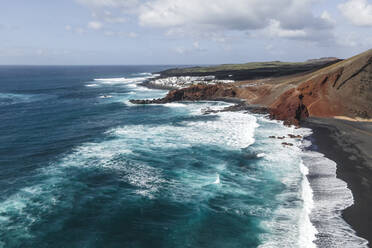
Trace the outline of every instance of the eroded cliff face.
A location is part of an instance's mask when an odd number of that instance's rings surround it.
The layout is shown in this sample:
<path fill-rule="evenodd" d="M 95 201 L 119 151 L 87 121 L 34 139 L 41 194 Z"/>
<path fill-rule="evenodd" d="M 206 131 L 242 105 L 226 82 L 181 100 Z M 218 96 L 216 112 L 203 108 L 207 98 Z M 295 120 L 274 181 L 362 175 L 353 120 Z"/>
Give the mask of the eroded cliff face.
<path fill-rule="evenodd" d="M 338 65 L 323 70 L 304 82 L 282 94 L 279 98 L 270 105 L 271 113 L 272 117 L 278 119 L 287 121 L 293 123 L 297 123 L 308 116 L 325 117 L 346 116 L 352 118 L 372 118 L 372 53 L 368 52 L 363 56 L 357 57 L 348 61 L 343 62 Z"/>
<path fill-rule="evenodd" d="M 270 105 L 270 113 L 273 118 L 285 121 L 290 124 L 299 124 L 300 121 L 310 116 L 329 117 L 344 113 L 344 108 L 337 97 L 332 98 L 330 93 L 342 74 L 342 69 L 332 73 L 318 76 L 303 83 L 302 83 L 297 87 L 291 89 L 282 94 L 275 102 Z"/>
<path fill-rule="evenodd" d="M 310 116 L 306 106 L 303 102 L 303 95 L 294 89 L 292 89 L 281 95 L 279 99 L 275 103 L 274 105 L 269 107 L 269 111 L 271 118 L 279 120 L 283 120 L 285 124 L 289 125 L 293 124 L 294 125 L 299 125 L 300 121 Z"/>

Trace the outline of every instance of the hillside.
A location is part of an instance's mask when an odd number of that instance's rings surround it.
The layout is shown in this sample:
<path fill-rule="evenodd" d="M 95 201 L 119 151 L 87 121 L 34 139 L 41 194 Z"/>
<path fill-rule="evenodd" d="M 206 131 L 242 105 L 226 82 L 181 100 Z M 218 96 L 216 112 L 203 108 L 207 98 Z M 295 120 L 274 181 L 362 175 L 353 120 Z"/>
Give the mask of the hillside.
<path fill-rule="evenodd" d="M 214 75 L 217 79 L 224 80 L 228 79 L 239 80 L 245 80 L 272 77 L 276 77 L 295 74 L 303 72 L 307 72 L 317 70 L 340 61 L 342 61 L 336 58 L 324 58 L 322 59 L 311 60 L 304 62 L 282 62 L 278 61 L 268 62 L 256 62 L 241 64 L 229 64 L 214 66 L 201 67 L 181 68 L 170 69 L 165 71 L 160 72 L 162 77 L 179 76 L 203 76 Z"/>
<path fill-rule="evenodd" d="M 295 121 L 290 118 L 301 119 L 298 115 L 321 117 L 326 117 L 345 116 L 351 118 L 371 119 L 372 115 L 372 49 L 367 52 L 309 74 L 296 77 L 289 78 L 280 82 L 280 78 L 272 83 L 276 83 L 271 88 L 268 94 L 255 101 L 257 103 L 267 104 L 272 110 L 272 114 L 274 118 L 285 120 Z"/>

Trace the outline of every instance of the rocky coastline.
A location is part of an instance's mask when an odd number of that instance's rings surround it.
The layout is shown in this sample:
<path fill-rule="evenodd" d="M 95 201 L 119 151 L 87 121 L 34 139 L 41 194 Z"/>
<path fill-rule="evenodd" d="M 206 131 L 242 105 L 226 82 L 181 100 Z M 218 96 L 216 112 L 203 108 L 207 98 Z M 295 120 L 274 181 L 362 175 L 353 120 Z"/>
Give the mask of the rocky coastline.
<path fill-rule="evenodd" d="M 170 86 L 171 90 L 164 98 L 148 100 L 129 100 L 134 104 L 161 104 L 180 101 L 193 101 L 231 99 L 239 99 L 249 104 L 264 106 L 271 118 L 284 121 L 285 125 L 294 125 L 299 126 L 302 121 L 309 117 L 317 117 L 330 118 L 336 116 L 343 116 L 354 119 L 368 119 L 372 117 L 372 91 L 368 90 L 372 87 L 372 49 L 364 53 L 346 60 L 326 66 L 316 71 L 311 70 L 307 72 L 283 77 L 265 78 L 235 82 L 221 82 L 205 83 L 209 81 L 197 83 L 201 77 L 195 77 L 196 81 L 186 81 L 192 77 L 177 78 L 178 74 L 171 75 L 169 70 L 161 74 L 160 79 L 154 80 L 163 80 L 159 84 L 162 88 Z M 209 76 L 204 80 L 211 80 L 218 77 Z M 165 76 L 173 76 L 173 78 L 164 79 Z M 174 87 L 180 82 L 179 87 Z M 155 87 L 153 82 L 150 87 Z M 147 87 L 150 82 L 146 82 Z"/>
<path fill-rule="evenodd" d="M 372 160 L 370 152 L 372 148 L 372 122 L 368 122 L 372 116 L 372 49 L 364 53 L 351 58 L 314 71 L 281 77 L 250 79 L 234 83 L 226 84 L 221 83 L 213 84 L 194 84 L 184 88 L 173 89 L 163 98 L 148 100 L 129 100 L 134 104 L 160 104 L 184 101 L 233 101 L 237 104 L 218 111 L 207 108 L 203 114 L 209 114 L 221 111 L 247 111 L 255 113 L 268 114 L 272 119 L 281 120 L 285 124 L 311 128 L 314 133 L 310 138 L 314 146 L 310 148 L 320 152 L 337 163 L 337 177 L 345 181 L 353 193 L 355 204 L 349 208 L 343 211 L 343 217 L 356 231 L 358 235 L 372 243 L 372 233 L 369 228 L 372 222 L 372 215 L 370 209 L 372 198 Z M 290 142 L 283 142 L 282 146 L 292 146 Z M 288 133 L 288 137 L 295 139 L 300 138 Z M 283 139 L 286 137 L 279 137 L 271 136 L 272 139 Z M 342 117 L 348 120 L 339 120 L 334 117 Z M 170 75 L 170 70 L 164 75 Z"/>
<path fill-rule="evenodd" d="M 272 119 L 284 120 L 285 125 L 299 125 L 300 121 L 308 117 L 309 115 L 306 107 L 303 103 L 303 98 L 301 94 L 298 99 L 298 107 L 291 109 L 290 107 L 289 110 L 286 115 L 280 115 L 278 109 L 274 109 L 260 104 L 253 104 L 248 102 L 244 99 L 239 97 L 238 88 L 233 85 L 218 84 L 210 85 L 198 84 L 186 88 L 171 90 L 169 92 L 164 98 L 137 100 L 130 100 L 131 103 L 136 104 L 161 104 L 184 101 L 218 101 L 239 102 L 235 106 L 227 107 L 224 111 L 249 111 L 255 113 L 269 114 Z"/>

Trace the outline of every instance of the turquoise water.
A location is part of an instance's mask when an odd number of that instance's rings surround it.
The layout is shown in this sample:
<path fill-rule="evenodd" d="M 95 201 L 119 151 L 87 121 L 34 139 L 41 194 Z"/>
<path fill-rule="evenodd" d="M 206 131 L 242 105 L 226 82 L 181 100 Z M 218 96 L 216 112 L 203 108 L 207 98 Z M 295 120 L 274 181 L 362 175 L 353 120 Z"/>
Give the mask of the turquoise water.
<path fill-rule="evenodd" d="M 131 105 L 129 99 L 157 98 L 165 95 L 166 91 L 145 89 L 137 84 L 165 67 L 148 66 L 144 67 L 0 67 L 0 247 L 229 247 L 315 247 L 314 243 L 316 231 L 309 218 L 313 206 L 312 191 L 306 177 L 308 171 L 303 162 L 302 141 L 290 139 L 280 140 L 267 138 L 272 135 L 283 136 L 290 134 L 309 134 L 309 130 L 285 127 L 279 122 L 268 120 L 265 116 L 239 112 L 225 112 L 207 115 L 203 115 L 201 110 L 207 108 L 220 109 L 230 104 L 221 102 L 175 103 L 162 105 Z M 283 141 L 292 142 L 294 147 L 282 146 Z"/>

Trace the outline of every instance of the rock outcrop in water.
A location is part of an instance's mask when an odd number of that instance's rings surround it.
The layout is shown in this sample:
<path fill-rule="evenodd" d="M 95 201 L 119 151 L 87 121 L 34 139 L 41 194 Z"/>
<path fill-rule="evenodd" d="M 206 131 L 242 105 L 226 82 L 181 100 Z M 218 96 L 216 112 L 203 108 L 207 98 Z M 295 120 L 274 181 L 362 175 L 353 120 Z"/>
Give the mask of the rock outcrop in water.
<path fill-rule="evenodd" d="M 171 90 L 164 98 L 149 100 L 130 100 L 131 103 L 138 104 L 157 104 L 174 102 L 181 101 L 190 101 L 211 100 L 215 100 L 227 98 L 236 98 L 236 90 L 234 86 L 221 84 L 209 85 L 200 84 L 198 85 L 194 85 L 190 87 L 177 90 Z"/>

